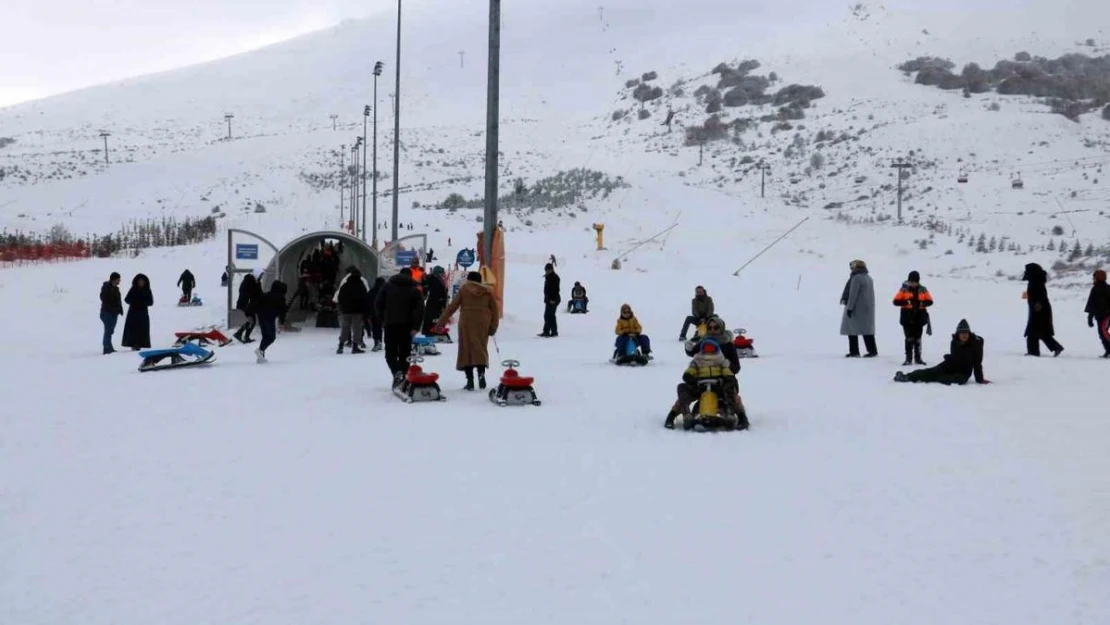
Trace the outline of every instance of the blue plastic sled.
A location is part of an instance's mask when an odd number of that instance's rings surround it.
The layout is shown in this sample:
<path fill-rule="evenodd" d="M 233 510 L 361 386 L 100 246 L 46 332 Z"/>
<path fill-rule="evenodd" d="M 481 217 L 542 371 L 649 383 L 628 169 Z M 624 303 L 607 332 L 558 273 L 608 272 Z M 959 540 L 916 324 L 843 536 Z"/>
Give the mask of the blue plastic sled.
<path fill-rule="evenodd" d="M 412 350 L 413 355 L 419 356 L 436 355 L 440 355 L 437 345 L 438 341 L 433 338 L 422 336 L 415 336 L 412 340 L 413 349 Z"/>
<path fill-rule="evenodd" d="M 143 360 L 138 370 L 141 372 L 163 370 L 210 363 L 215 360 L 215 353 L 192 343 L 187 343 L 179 347 L 145 350 L 138 353 Z"/>

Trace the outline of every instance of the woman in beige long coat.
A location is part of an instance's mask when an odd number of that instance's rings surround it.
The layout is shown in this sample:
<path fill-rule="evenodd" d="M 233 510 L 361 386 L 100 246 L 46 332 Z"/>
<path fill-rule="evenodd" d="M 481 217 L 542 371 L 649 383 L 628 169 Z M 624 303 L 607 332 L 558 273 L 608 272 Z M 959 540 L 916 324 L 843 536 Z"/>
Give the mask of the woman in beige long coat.
<path fill-rule="evenodd" d="M 441 315 L 440 320 L 448 320 L 457 310 L 461 311 L 458 327 L 459 344 L 458 342 L 457 370 L 466 372 L 466 390 L 474 390 L 474 373 L 477 368 L 479 389 L 486 389 L 485 370 L 489 365 L 488 342 L 489 337 L 494 336 L 498 327 L 499 317 L 496 299 L 491 288 L 481 283 L 481 275 L 476 272 L 469 272 L 466 281 Z"/>

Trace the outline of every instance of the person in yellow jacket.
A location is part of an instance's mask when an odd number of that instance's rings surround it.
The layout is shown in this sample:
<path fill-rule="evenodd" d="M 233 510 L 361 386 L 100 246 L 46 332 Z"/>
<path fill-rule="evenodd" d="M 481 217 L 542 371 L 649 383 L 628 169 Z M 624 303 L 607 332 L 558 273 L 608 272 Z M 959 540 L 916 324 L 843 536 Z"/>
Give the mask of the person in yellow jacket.
<path fill-rule="evenodd" d="M 642 333 L 642 327 L 628 304 L 623 304 L 615 328 L 616 337 L 614 359 L 618 359 L 625 354 L 629 341 L 633 341 L 638 345 L 643 356 L 650 360 L 652 357 L 649 337 Z"/>

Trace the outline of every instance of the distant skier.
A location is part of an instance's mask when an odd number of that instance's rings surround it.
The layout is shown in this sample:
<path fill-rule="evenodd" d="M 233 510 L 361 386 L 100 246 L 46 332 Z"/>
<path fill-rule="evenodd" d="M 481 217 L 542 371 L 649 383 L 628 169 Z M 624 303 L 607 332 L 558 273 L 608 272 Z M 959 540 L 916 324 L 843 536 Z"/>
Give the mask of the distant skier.
<path fill-rule="evenodd" d="M 1022 298 L 1027 299 L 1028 309 L 1028 319 L 1025 333 L 1028 356 L 1040 357 L 1040 341 L 1044 343 L 1053 353 L 1054 358 L 1065 350 L 1054 338 L 1053 316 L 1046 285 L 1048 276 L 1044 269 L 1036 263 L 1030 263 L 1025 266 L 1025 271 L 1022 279 L 1027 282 L 1027 289 Z"/>
<path fill-rule="evenodd" d="M 945 355 L 943 362 L 931 368 L 915 370 L 905 374 L 899 371 L 895 375 L 894 380 L 898 382 L 955 384 L 964 385 L 973 376 L 978 384 L 989 384 L 983 373 L 984 340 L 971 332 L 970 326 L 966 320 L 961 320 L 952 336 L 949 354 Z"/>
<path fill-rule="evenodd" d="M 923 330 L 929 321 L 928 307 L 933 306 L 933 299 L 926 287 L 920 283 L 920 276 L 918 271 L 911 271 L 907 279 L 893 298 L 893 305 L 900 308 L 900 324 L 903 328 L 905 339 L 905 361 L 902 366 L 909 366 L 913 364 L 924 365 L 921 353 L 921 341 Z"/>
<path fill-rule="evenodd" d="M 1092 285 L 1086 305 L 1085 310 L 1088 316 L 1087 322 L 1089 327 L 1095 327 L 1104 350 L 1103 358 L 1110 358 L 1110 287 L 1107 283 L 1107 272 L 1101 268 L 1094 272 Z"/>
<path fill-rule="evenodd" d="M 117 272 L 112 272 L 108 281 L 103 283 L 100 293 L 100 318 L 104 327 L 102 344 L 104 356 L 116 351 L 112 345 L 112 337 L 119 318 L 124 314 L 119 286 L 121 275 Z"/>
<path fill-rule="evenodd" d="M 865 263 L 861 260 L 854 260 L 850 262 L 850 276 L 844 288 L 840 302 L 844 307 L 841 324 L 840 334 L 849 337 L 849 352 L 846 356 L 850 358 L 860 358 L 858 335 L 863 335 L 867 352 L 865 357 L 872 358 L 878 355 L 875 337 L 875 305 L 874 286 Z"/>
<path fill-rule="evenodd" d="M 181 288 L 183 294 L 181 302 L 186 303 L 191 302 L 193 289 L 195 288 L 196 282 L 194 275 L 186 268 L 181 275 L 176 285 Z"/>
<path fill-rule="evenodd" d="M 669 133 L 671 130 L 672 122 L 675 116 L 675 111 L 669 107 L 665 120 L 662 124 L 666 126 Z"/>

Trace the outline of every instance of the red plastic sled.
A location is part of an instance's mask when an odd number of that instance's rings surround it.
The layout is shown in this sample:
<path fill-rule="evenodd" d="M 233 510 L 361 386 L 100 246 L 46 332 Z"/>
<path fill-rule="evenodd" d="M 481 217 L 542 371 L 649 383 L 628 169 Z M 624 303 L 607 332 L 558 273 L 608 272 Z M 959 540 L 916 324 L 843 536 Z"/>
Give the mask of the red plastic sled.
<path fill-rule="evenodd" d="M 222 347 L 230 344 L 232 340 L 217 330 L 213 329 L 205 332 L 195 331 L 174 332 L 176 339 L 174 346 L 181 346 L 187 343 L 196 341 L 201 347 L 215 342 Z"/>
<path fill-rule="evenodd" d="M 406 381 L 412 385 L 421 386 L 425 386 L 433 384 L 437 382 L 439 377 L 438 373 L 427 373 L 419 366 L 414 364 L 409 367 L 406 373 Z"/>
<path fill-rule="evenodd" d="M 522 377 L 514 368 L 509 368 L 504 373 L 500 379 L 500 383 L 507 388 L 516 389 L 532 387 L 534 381 L 534 377 Z"/>

